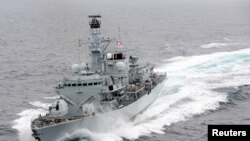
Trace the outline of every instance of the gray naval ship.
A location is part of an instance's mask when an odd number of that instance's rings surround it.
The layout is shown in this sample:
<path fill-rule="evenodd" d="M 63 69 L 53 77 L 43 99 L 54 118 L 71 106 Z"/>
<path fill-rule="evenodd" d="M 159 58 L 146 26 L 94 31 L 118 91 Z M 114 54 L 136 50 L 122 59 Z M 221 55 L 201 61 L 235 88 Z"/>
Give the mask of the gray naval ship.
<path fill-rule="evenodd" d="M 153 103 L 158 96 L 158 92 L 152 93 L 157 87 L 166 77 L 166 73 L 162 74 L 154 72 L 154 66 L 150 64 L 139 65 L 137 56 L 127 56 L 127 51 L 123 47 L 119 47 L 121 42 L 118 41 L 118 46 L 110 50 L 108 46 L 110 41 L 112 40 L 101 38 L 100 27 L 101 26 L 100 15 L 91 15 L 89 24 L 90 28 L 91 36 L 89 40 L 89 48 L 91 60 L 89 63 L 75 64 L 72 65 L 72 75 L 65 77 L 61 83 L 56 87 L 56 91 L 59 97 L 49 108 L 48 113 L 33 120 L 31 124 L 32 136 L 39 141 L 57 141 L 68 140 L 63 137 L 79 129 L 86 129 L 94 131 L 101 130 L 105 124 L 109 124 L 118 119 L 129 120 L 146 109 L 149 105 Z"/>

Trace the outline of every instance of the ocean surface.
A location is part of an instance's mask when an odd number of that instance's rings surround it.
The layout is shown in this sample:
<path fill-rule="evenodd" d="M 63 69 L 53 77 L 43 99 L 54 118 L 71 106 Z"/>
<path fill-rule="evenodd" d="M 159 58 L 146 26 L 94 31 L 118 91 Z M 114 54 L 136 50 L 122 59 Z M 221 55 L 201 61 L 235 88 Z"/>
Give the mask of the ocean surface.
<path fill-rule="evenodd" d="M 55 97 L 54 87 L 62 80 L 63 76 L 70 73 L 71 65 L 79 62 L 78 54 L 81 53 L 81 62 L 87 62 L 88 53 L 87 40 L 89 35 L 88 14 L 102 14 L 102 35 L 116 40 L 119 36 L 119 32 L 124 46 L 132 50 L 132 54 L 140 57 L 141 62 L 155 63 L 156 70 L 168 73 L 168 80 L 164 82 L 158 99 L 146 110 L 132 121 L 122 122 L 117 122 L 104 132 L 90 131 L 84 128 L 69 134 L 69 137 L 78 136 L 86 136 L 95 141 L 120 141 L 124 140 L 149 141 L 207 141 L 207 124 L 250 124 L 250 8 L 250 0 L 174 0 L 126 0 L 0 0 L 0 113 L 0 141 L 34 141 L 31 136 L 30 121 L 41 113 L 44 113 Z M 78 39 L 81 39 L 83 44 L 79 52 L 78 47 Z"/>

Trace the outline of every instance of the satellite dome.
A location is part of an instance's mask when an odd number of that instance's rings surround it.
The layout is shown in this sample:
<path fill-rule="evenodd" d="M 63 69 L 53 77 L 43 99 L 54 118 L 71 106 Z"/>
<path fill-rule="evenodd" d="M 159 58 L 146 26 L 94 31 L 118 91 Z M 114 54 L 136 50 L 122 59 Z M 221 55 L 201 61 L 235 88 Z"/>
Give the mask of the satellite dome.
<path fill-rule="evenodd" d="M 124 71 L 126 68 L 126 66 L 124 62 L 118 62 L 117 61 L 116 66 L 119 71 Z"/>
<path fill-rule="evenodd" d="M 79 73 L 80 71 L 80 65 L 78 64 L 73 64 L 71 68 L 73 73 Z"/>

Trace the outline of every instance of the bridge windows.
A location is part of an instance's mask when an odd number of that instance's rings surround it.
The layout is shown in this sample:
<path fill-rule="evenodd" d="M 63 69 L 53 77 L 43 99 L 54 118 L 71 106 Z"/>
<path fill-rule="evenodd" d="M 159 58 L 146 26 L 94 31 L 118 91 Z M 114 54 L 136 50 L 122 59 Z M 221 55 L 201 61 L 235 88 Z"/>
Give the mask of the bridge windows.
<path fill-rule="evenodd" d="M 65 87 L 77 87 L 75 86 L 81 87 L 92 86 L 96 85 L 100 85 L 103 83 L 99 81 L 98 82 L 84 83 L 76 83 L 78 84 L 74 83 L 71 84 L 67 83 L 69 84 L 64 84 Z"/>

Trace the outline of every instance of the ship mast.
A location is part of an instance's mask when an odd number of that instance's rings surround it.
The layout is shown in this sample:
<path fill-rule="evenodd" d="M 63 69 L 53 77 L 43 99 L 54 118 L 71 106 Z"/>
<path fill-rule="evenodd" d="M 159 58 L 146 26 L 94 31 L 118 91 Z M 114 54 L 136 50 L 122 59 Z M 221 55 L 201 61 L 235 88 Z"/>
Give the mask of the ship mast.
<path fill-rule="evenodd" d="M 102 69 L 102 63 L 101 58 L 102 50 L 101 46 L 100 29 L 101 21 L 97 19 L 102 17 L 99 15 L 90 15 L 89 18 L 91 18 L 90 23 L 89 21 L 91 35 L 90 40 L 90 44 L 89 46 L 91 58 L 91 63 L 92 71 L 96 72 L 100 72 Z"/>

